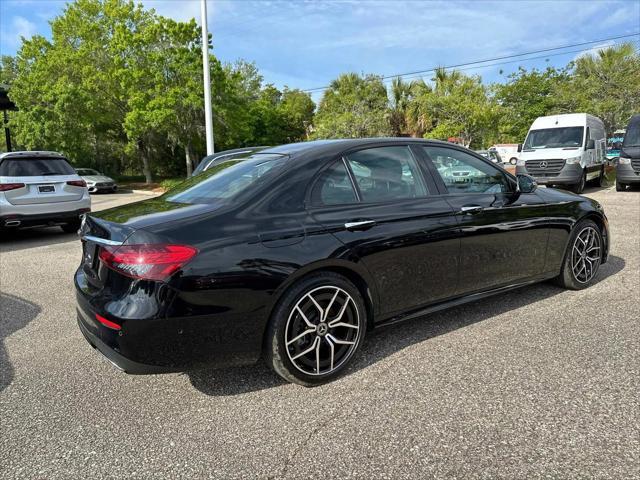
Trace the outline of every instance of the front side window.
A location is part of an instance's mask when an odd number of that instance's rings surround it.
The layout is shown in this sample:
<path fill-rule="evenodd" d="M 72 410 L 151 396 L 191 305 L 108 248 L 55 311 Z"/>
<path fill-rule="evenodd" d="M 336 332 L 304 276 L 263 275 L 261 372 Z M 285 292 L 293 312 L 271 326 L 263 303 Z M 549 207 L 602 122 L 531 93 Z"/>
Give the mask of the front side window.
<path fill-rule="evenodd" d="M 554 128 L 534 130 L 530 131 L 524 143 L 523 150 L 532 150 L 552 148 L 563 148 L 578 147 L 582 146 L 584 129 L 583 127 L 560 127 Z"/>
<path fill-rule="evenodd" d="M 433 146 L 424 146 L 423 148 L 435 166 L 449 193 L 500 193 L 509 191 L 509 184 L 503 172 L 498 169 L 471 155 L 461 151 L 445 147 Z"/>
<path fill-rule="evenodd" d="M 311 204 L 316 206 L 325 205 L 339 205 L 355 203 L 357 200 L 355 192 L 344 162 L 340 160 L 322 172 L 311 191 Z"/>
<path fill-rule="evenodd" d="M 390 146 L 361 150 L 350 154 L 345 157 L 350 167 L 360 192 L 363 202 L 383 202 L 427 196 L 427 190 L 422 179 L 416 162 L 407 146 Z"/>

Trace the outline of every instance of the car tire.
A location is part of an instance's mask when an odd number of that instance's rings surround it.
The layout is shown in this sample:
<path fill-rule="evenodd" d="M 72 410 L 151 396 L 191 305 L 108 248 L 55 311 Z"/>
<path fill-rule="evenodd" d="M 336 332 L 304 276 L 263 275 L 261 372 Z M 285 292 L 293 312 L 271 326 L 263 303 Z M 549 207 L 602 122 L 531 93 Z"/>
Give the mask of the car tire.
<path fill-rule="evenodd" d="M 360 292 L 347 278 L 332 272 L 318 272 L 310 275 L 300 280 L 285 292 L 273 311 L 265 337 L 264 356 L 267 364 L 279 375 L 287 381 L 308 387 L 319 385 L 334 379 L 343 373 L 359 349 L 365 336 L 367 324 L 366 309 Z"/>
<path fill-rule="evenodd" d="M 616 191 L 621 192 L 626 190 L 626 186 L 625 184 L 620 182 L 616 182 Z"/>
<path fill-rule="evenodd" d="M 571 189 L 574 193 L 579 194 L 583 193 L 586 183 L 586 172 L 584 169 L 583 172 L 579 182 L 578 183 L 573 185 Z"/>
<path fill-rule="evenodd" d="M 517 161 L 517 158 L 514 157 L 509 160 L 509 163 L 512 165 L 516 165 Z"/>
<path fill-rule="evenodd" d="M 81 223 L 80 219 L 75 221 L 69 222 L 60 226 L 65 233 L 77 233 L 77 232 L 80 228 Z"/>
<path fill-rule="evenodd" d="M 598 226 L 592 220 L 581 220 L 574 228 L 569 238 L 566 249 L 565 256 L 559 276 L 555 278 L 555 283 L 562 287 L 573 290 L 580 290 L 586 288 L 592 284 L 597 274 L 602 261 L 602 256 L 604 248 L 604 244 L 602 234 Z M 587 255 L 582 255 L 584 251 Z"/>

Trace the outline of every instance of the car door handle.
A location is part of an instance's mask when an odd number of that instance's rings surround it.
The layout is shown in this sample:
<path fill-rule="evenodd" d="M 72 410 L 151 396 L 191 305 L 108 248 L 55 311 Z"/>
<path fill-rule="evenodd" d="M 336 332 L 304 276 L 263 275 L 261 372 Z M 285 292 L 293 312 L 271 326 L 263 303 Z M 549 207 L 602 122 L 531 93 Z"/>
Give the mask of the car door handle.
<path fill-rule="evenodd" d="M 364 220 L 358 221 L 348 222 L 344 224 L 345 228 L 350 231 L 359 231 L 368 229 L 375 226 L 376 222 L 372 220 Z"/>
<path fill-rule="evenodd" d="M 460 208 L 460 211 L 464 213 L 474 213 L 479 212 L 483 210 L 483 207 L 479 205 L 465 205 Z"/>

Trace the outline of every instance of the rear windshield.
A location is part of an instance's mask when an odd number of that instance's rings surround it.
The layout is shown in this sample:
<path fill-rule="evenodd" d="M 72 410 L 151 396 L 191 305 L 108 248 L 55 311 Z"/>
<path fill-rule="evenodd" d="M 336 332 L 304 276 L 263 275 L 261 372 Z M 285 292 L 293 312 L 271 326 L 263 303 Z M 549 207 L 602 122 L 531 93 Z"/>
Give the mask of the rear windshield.
<path fill-rule="evenodd" d="M 17 177 L 32 176 L 55 175 L 76 175 L 75 171 L 65 159 L 55 158 L 41 158 L 34 157 L 30 158 L 6 158 L 0 161 L 0 176 Z"/>
<path fill-rule="evenodd" d="M 640 147 L 640 119 L 630 124 L 627 130 L 624 138 L 623 147 Z"/>
<path fill-rule="evenodd" d="M 163 196 L 168 201 L 180 203 L 196 204 L 225 202 L 238 196 L 242 193 L 256 188 L 269 176 L 283 164 L 287 156 L 278 154 L 262 154 L 258 153 L 241 160 L 229 160 L 212 166 L 203 172 L 189 179 L 172 189 Z"/>
<path fill-rule="evenodd" d="M 224 154 L 222 153 L 211 158 L 205 157 L 200 163 L 194 171 L 194 175 L 200 173 L 205 170 L 207 170 L 217 163 L 218 163 L 233 159 L 250 156 L 256 150 L 245 150 L 237 152 Z"/>

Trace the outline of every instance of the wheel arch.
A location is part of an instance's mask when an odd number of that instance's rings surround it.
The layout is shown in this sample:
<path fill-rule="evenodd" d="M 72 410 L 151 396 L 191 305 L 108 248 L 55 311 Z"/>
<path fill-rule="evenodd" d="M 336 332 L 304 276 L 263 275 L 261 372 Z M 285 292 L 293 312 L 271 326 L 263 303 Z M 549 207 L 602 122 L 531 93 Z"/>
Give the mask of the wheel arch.
<path fill-rule="evenodd" d="M 367 320 L 367 328 L 372 329 L 378 306 L 378 299 L 373 278 L 364 267 L 349 261 L 341 260 L 332 262 L 317 262 L 306 266 L 298 270 L 287 278 L 276 290 L 273 295 L 268 310 L 268 323 L 270 322 L 274 311 L 278 303 L 285 293 L 296 283 L 309 275 L 325 272 L 335 273 L 343 276 L 353 283 L 358 290 L 362 297 L 365 305 Z"/>

